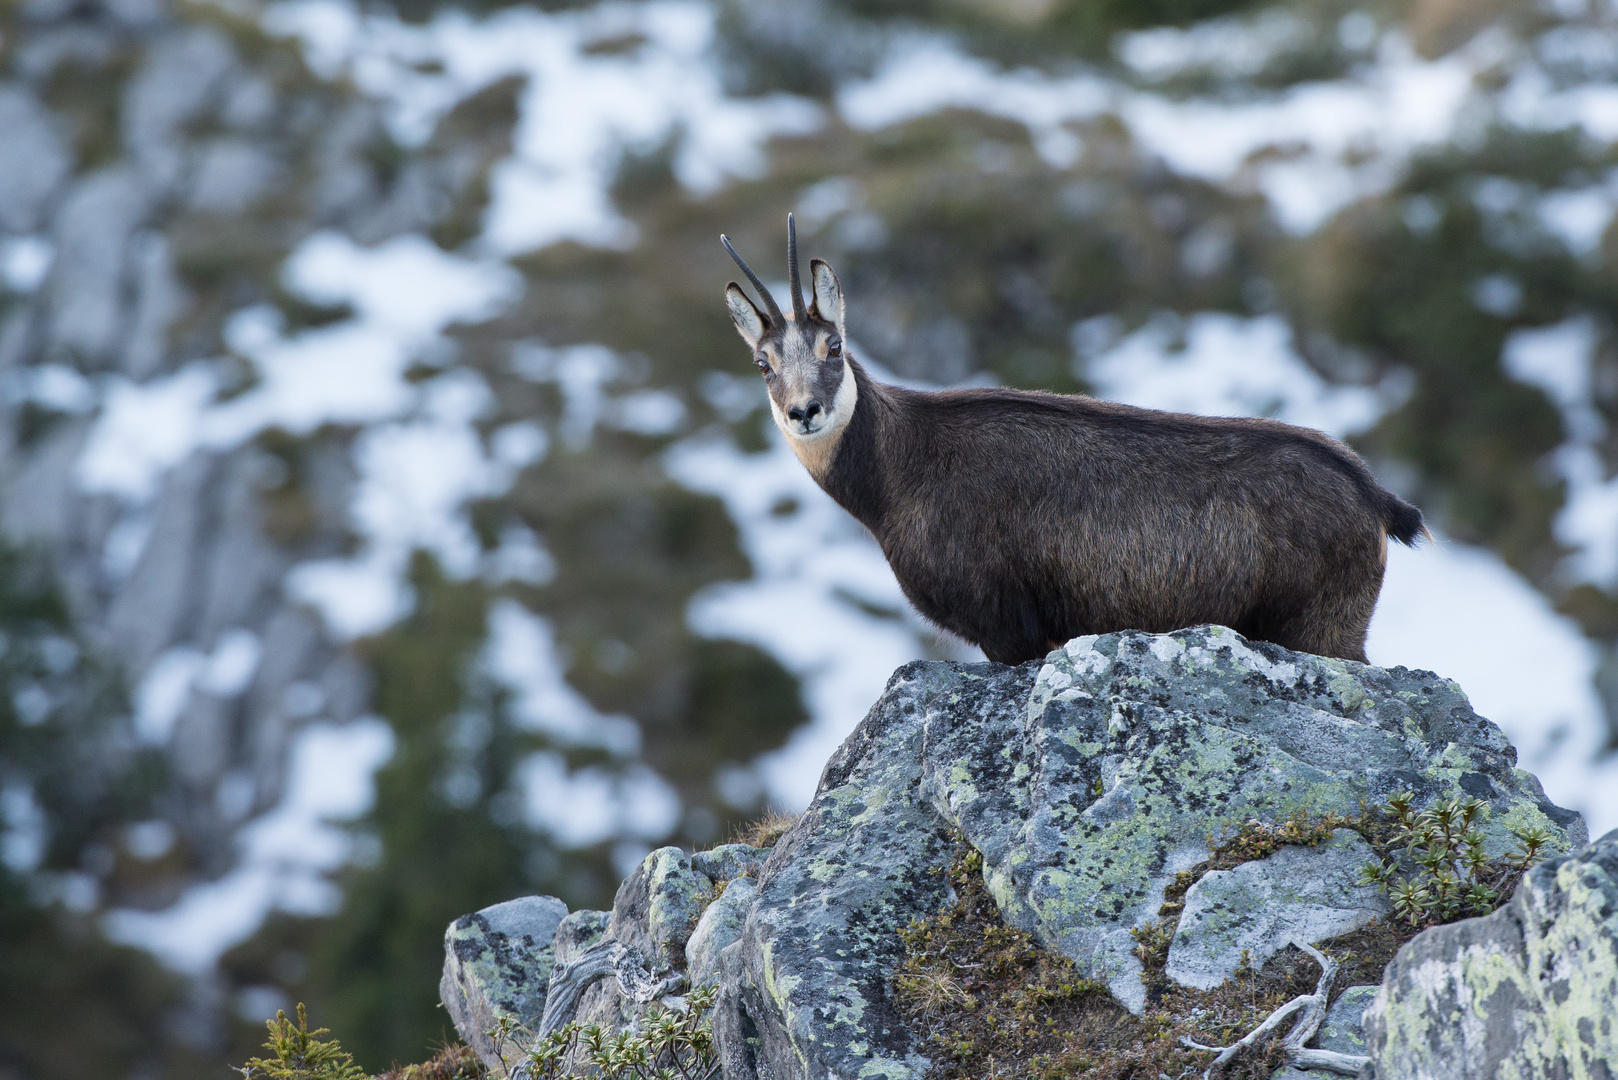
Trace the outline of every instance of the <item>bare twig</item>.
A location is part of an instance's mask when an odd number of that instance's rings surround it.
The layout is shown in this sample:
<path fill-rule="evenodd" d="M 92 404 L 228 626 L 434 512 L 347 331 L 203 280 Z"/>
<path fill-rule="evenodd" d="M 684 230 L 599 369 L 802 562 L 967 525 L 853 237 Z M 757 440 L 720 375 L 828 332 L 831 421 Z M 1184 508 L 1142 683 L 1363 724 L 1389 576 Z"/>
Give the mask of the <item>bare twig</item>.
<path fill-rule="evenodd" d="M 1240 1051 L 1254 1045 L 1276 1029 L 1295 1012 L 1304 1007 L 1308 999 L 1304 997 L 1298 997 L 1275 1010 L 1262 1024 L 1236 1043 L 1228 1047 L 1216 1047 L 1199 1044 L 1188 1038 L 1181 1037 L 1182 1044 L 1193 1049 L 1215 1052 L 1219 1055 L 1204 1073 L 1205 1080 L 1216 1070 L 1221 1069 Z"/>
<path fill-rule="evenodd" d="M 1320 1069 L 1346 1076 L 1357 1076 L 1369 1059 L 1364 1056 L 1311 1048 L 1301 1048 L 1289 1052 L 1289 1063 L 1300 1069 Z"/>
<path fill-rule="evenodd" d="M 1293 944 L 1320 964 L 1322 973 L 1313 994 L 1300 995 L 1275 1010 L 1257 1028 L 1229 1047 L 1206 1046 L 1183 1037 L 1180 1042 L 1188 1047 L 1219 1054 L 1203 1074 L 1205 1080 L 1209 1080 L 1215 1072 L 1222 1069 L 1242 1050 L 1254 1046 L 1273 1032 L 1287 1019 L 1297 1013 L 1301 1013 L 1281 1043 L 1289 1064 L 1304 1068 L 1321 1068 L 1344 1075 L 1354 1076 L 1369 1059 L 1365 1057 L 1304 1047 L 1305 1043 L 1315 1036 L 1326 1014 L 1332 983 L 1339 967 L 1336 962 L 1307 943 L 1294 939 Z"/>

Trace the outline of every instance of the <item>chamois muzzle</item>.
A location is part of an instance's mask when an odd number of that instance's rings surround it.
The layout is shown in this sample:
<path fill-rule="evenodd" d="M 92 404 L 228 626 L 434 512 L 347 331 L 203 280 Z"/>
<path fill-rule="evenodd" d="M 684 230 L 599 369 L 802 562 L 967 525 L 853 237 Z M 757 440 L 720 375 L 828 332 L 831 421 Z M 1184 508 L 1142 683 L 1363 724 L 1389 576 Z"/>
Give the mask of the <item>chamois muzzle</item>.
<path fill-rule="evenodd" d="M 819 401 L 811 399 L 808 403 L 802 406 L 795 406 L 787 410 L 787 417 L 798 424 L 806 434 L 812 430 L 811 426 L 817 418 L 824 415 L 824 409 Z"/>

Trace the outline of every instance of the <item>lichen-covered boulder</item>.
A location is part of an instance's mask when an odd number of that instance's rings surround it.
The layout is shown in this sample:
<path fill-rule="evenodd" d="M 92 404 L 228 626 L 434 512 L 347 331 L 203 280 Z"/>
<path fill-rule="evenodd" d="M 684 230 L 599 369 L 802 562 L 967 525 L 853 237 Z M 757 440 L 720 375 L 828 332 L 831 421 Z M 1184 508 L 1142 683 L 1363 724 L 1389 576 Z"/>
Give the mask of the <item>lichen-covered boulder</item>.
<path fill-rule="evenodd" d="M 530 1029 L 542 1015 L 553 964 L 553 940 L 568 910 L 561 900 L 547 896 L 528 896 L 489 907 L 454 920 L 445 933 L 445 962 L 440 985 L 440 999 L 462 1038 L 490 1068 L 501 1062 L 513 1067 L 521 1057 L 516 1042 L 507 1042 L 497 1047 L 491 1034 L 503 1018 Z"/>
<path fill-rule="evenodd" d="M 765 863 L 741 938 L 722 952 L 721 1001 L 716 1023 L 729 1080 L 843 1077 L 913 1078 L 926 1070 L 889 1000 L 889 980 L 902 952 L 897 930 L 941 905 L 951 834 L 956 831 L 983 855 L 985 880 L 1006 921 L 1071 957 L 1133 1010 L 1146 1002 L 1132 929 L 1154 921 L 1173 875 L 1208 858 L 1208 834 L 1249 819 L 1279 823 L 1295 813 L 1352 815 L 1400 790 L 1415 791 L 1418 805 L 1468 793 L 1490 808 L 1481 828 L 1489 854 L 1502 855 L 1516 843 L 1511 830 L 1539 826 L 1562 853 L 1584 842 L 1580 817 L 1550 804 L 1496 726 L 1473 713 L 1456 684 L 1425 673 L 1298 654 L 1214 626 L 1161 635 L 1130 632 L 1077 639 L 1040 662 L 1014 667 L 919 662 L 896 671 L 881 699 L 828 765 L 812 805 Z"/>
<path fill-rule="evenodd" d="M 578 1002 L 569 1015 L 558 1018 L 617 1030 L 627 1027 L 641 1008 L 660 997 L 685 985 L 685 946 L 715 892 L 712 880 L 692 869 L 691 856 L 679 848 L 667 847 L 650 852 L 618 889 L 604 935 L 578 959 L 590 973 L 586 982 L 569 985 L 565 991 Z"/>
<path fill-rule="evenodd" d="M 651 852 L 617 890 L 608 935 L 638 952 L 652 970 L 665 971 L 684 964 L 684 948 L 704 907 L 713 897 L 713 880 L 692 869 L 692 857 L 678 847 L 666 847 Z"/>
<path fill-rule="evenodd" d="M 587 951 L 601 942 L 607 934 L 611 918 L 611 912 L 591 910 L 581 910 L 570 913 L 558 924 L 553 941 L 553 961 L 556 967 L 564 967 L 575 962 Z"/>
<path fill-rule="evenodd" d="M 1005 668 L 922 662 L 905 666 L 894 675 L 884 696 L 828 763 L 811 806 L 780 840 L 762 871 L 741 938 L 725 950 L 715 1033 L 724 1054 L 725 1080 L 821 1080 L 831 1077 L 907 1080 L 923 1075 L 927 1063 L 912 1052 L 910 1032 L 888 999 L 887 982 L 904 952 L 899 931 L 913 919 L 936 910 L 945 901 L 945 879 L 932 869 L 949 863 L 951 844 L 947 826 L 919 789 L 928 715 L 958 715 L 966 722 L 1022 707 L 1029 679 L 995 679 Z"/>
<path fill-rule="evenodd" d="M 1370 1054 L 1378 1076 L 1386 1080 L 1463 1080 L 1480 1077 L 1611 1080 L 1618 1075 L 1618 833 L 1616 829 L 1579 853 L 1547 861 L 1531 869 L 1508 905 L 1490 915 L 1430 929 L 1406 944 L 1387 969 L 1381 989 L 1364 1019 Z"/>
<path fill-rule="evenodd" d="M 1491 808 L 1482 829 L 1490 855 L 1502 855 L 1514 844 L 1513 828 L 1544 826 L 1563 852 L 1583 842 L 1582 818 L 1549 803 L 1533 776 L 1515 767 L 1515 752 L 1496 726 L 1472 711 L 1458 686 L 1429 673 L 1298 654 L 1213 625 L 1159 636 L 1133 632 L 1075 639 L 1040 665 L 1024 710 L 972 724 L 933 724 L 922 780 L 936 806 L 984 856 L 986 882 L 1008 921 L 1081 962 L 1135 1012 L 1145 1004 L 1131 929 L 1154 920 L 1173 876 L 1208 857 L 1206 837 L 1221 825 L 1252 819 L 1277 822 L 1296 812 L 1351 815 L 1399 790 L 1413 790 L 1421 803 L 1459 794 L 1474 794 Z"/>
<path fill-rule="evenodd" d="M 715 891 L 713 880 L 691 868 L 691 857 L 677 847 L 654 850 L 619 887 L 612 912 L 586 911 L 568 913 L 564 903 L 551 897 L 530 897 L 505 903 L 456 920 L 446 933 L 446 956 L 440 996 L 459 1033 L 489 1068 L 503 1072 L 518 1062 L 534 1037 L 574 1020 L 623 1030 L 646 1004 L 673 995 L 687 985 L 685 946 Z M 756 849 L 737 850 L 712 857 L 721 865 L 743 867 L 757 862 Z M 498 1045 L 488 1034 L 503 1017 L 511 1017 L 522 1029 Z"/>
<path fill-rule="evenodd" d="M 1168 954 L 1165 974 L 1179 984 L 1205 991 L 1223 984 L 1239 969 L 1245 957 L 1256 970 L 1296 939 L 1312 944 L 1349 933 L 1391 913 L 1391 905 L 1378 887 L 1361 883 L 1361 870 L 1376 857 L 1369 844 L 1354 831 L 1339 829 L 1320 847 L 1286 846 L 1266 858 L 1205 874 L 1187 891 L 1180 920 Z"/>

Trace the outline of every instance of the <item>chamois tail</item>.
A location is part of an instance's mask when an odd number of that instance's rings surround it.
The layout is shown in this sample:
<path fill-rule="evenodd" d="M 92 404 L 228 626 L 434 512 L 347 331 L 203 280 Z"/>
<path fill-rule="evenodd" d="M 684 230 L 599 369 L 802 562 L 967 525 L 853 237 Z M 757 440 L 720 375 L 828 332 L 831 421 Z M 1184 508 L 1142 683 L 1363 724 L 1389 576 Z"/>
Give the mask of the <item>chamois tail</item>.
<path fill-rule="evenodd" d="M 1406 546 L 1415 547 L 1418 537 L 1431 541 L 1433 537 L 1423 522 L 1422 511 L 1384 490 L 1382 512 L 1388 535 Z"/>

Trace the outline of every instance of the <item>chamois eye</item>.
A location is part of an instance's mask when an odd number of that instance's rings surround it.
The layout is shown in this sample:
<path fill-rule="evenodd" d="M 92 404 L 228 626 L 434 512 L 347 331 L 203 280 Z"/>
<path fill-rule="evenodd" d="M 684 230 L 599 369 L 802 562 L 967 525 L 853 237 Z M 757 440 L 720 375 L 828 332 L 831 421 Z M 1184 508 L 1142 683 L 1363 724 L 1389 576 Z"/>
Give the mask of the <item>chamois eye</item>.
<path fill-rule="evenodd" d="M 829 358 L 837 358 L 841 356 L 842 344 L 840 337 L 834 336 L 828 339 L 827 349 Z"/>
<path fill-rule="evenodd" d="M 772 370 L 768 361 L 764 354 L 760 353 L 755 355 L 755 363 L 758 368 L 763 374 L 768 375 L 772 374 Z"/>

